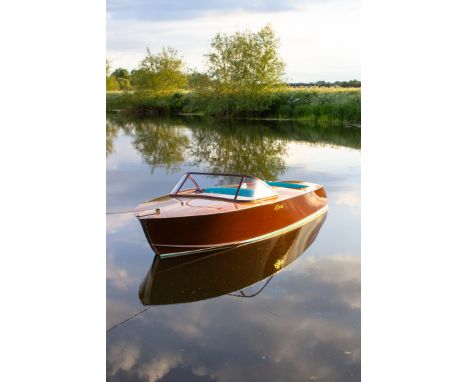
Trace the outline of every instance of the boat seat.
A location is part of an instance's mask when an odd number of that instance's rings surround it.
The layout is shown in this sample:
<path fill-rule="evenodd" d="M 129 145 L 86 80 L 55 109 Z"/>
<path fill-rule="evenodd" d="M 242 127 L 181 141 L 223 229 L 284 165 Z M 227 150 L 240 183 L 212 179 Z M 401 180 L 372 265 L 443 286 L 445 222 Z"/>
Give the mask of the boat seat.
<path fill-rule="evenodd" d="M 300 189 L 308 187 L 308 185 L 306 184 L 296 183 L 292 183 L 277 181 L 271 181 L 266 183 L 269 184 L 267 185 L 278 187 L 289 188 L 296 189 Z"/>
<path fill-rule="evenodd" d="M 235 195 L 237 191 L 237 186 L 236 188 L 228 187 L 210 187 L 212 188 L 207 188 L 202 191 L 205 193 L 211 193 L 218 194 L 231 195 L 235 196 Z M 240 188 L 238 196 L 249 197 L 253 197 L 254 195 L 254 190 L 250 189 L 244 189 Z"/>

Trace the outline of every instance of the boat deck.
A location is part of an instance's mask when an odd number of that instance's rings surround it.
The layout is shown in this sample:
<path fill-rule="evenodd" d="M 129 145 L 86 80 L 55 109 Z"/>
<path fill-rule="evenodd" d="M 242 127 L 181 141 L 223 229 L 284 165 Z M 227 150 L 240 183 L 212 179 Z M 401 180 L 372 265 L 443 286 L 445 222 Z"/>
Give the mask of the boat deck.
<path fill-rule="evenodd" d="M 242 197 L 236 202 L 232 200 L 217 198 L 217 195 L 213 193 L 201 194 L 196 194 L 190 193 L 174 196 L 165 196 L 151 200 L 141 204 L 137 207 L 137 216 L 148 218 L 170 218 L 186 216 L 192 216 L 212 214 L 242 210 L 266 204 L 275 203 L 316 190 L 322 186 L 311 183 L 307 183 L 305 188 L 290 188 L 270 185 L 278 195 L 277 197 L 272 197 L 250 201 L 242 201 Z M 161 213 L 158 215 L 153 212 L 158 208 Z"/>

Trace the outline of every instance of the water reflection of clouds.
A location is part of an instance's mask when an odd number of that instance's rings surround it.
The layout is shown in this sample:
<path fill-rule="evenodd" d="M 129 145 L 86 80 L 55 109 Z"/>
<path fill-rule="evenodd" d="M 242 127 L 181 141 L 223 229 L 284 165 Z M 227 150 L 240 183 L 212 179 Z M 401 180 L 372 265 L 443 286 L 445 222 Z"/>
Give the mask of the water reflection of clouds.
<path fill-rule="evenodd" d="M 130 286 L 138 285 L 138 280 L 130 276 L 126 268 L 118 267 L 114 262 L 113 256 L 107 256 L 107 267 L 106 278 L 113 288 L 120 290 L 128 290 Z"/>
<path fill-rule="evenodd" d="M 175 353 L 169 354 L 165 353 L 167 354 L 162 354 L 154 358 L 150 361 L 139 366 L 137 374 L 141 378 L 145 378 L 149 381 L 156 381 L 160 379 L 166 375 L 169 371 L 177 366 L 182 363 L 182 358 L 181 354 Z"/>
<path fill-rule="evenodd" d="M 358 187 L 350 187 L 339 192 L 335 192 L 332 202 L 333 203 L 338 206 L 343 206 L 348 208 L 350 212 L 351 212 L 355 215 L 360 217 L 361 211 L 361 200 L 360 191 Z"/>
<path fill-rule="evenodd" d="M 129 224 L 131 222 L 136 219 L 134 213 L 121 213 L 119 214 L 110 214 L 106 216 L 106 230 L 108 234 L 116 233 L 126 228 Z"/>
<path fill-rule="evenodd" d="M 148 170 L 145 165 L 141 165 L 140 171 L 116 171 L 108 172 L 107 177 L 107 187 L 108 191 L 107 206 L 107 211 L 112 212 L 132 209 L 142 202 L 153 198 L 156 196 L 169 193 L 185 171 L 187 169 L 181 169 L 181 173 L 169 174 L 171 175 L 164 174 L 164 170 L 156 169 L 153 176 L 148 176 Z"/>
<path fill-rule="evenodd" d="M 140 154 L 135 150 L 133 148 L 131 144 L 132 138 L 126 135 L 120 135 L 114 140 L 113 145 L 113 152 L 108 155 L 106 162 L 106 166 L 107 170 L 120 170 L 139 165 L 142 161 Z"/>
<path fill-rule="evenodd" d="M 288 155 L 286 161 L 287 166 L 305 166 L 310 169 L 312 168 L 316 171 L 320 171 L 324 169 L 329 173 L 343 172 L 343 169 L 355 168 L 356 171 L 349 171 L 350 175 L 355 172 L 359 173 L 360 159 L 360 150 L 321 143 L 299 142 L 288 142 Z"/>
<path fill-rule="evenodd" d="M 140 351 L 139 346 L 133 343 L 129 343 L 125 341 L 120 341 L 112 346 L 109 350 L 108 355 L 108 359 L 112 366 L 110 370 L 111 375 L 115 375 L 119 370 L 127 371 L 134 367 L 137 361 L 140 356 Z"/>
<path fill-rule="evenodd" d="M 350 207 L 360 206 L 360 194 L 358 190 L 356 189 L 352 189 L 351 191 L 345 192 L 338 193 L 338 194 L 335 198 L 335 203 L 338 205 L 344 205 Z"/>
<path fill-rule="evenodd" d="M 106 327 L 107 329 L 132 316 L 136 313 L 142 308 L 135 303 L 131 303 L 128 299 L 124 299 L 119 296 L 116 298 L 108 295 L 106 301 L 107 299 L 106 310 Z"/>
<path fill-rule="evenodd" d="M 216 299 L 181 305 L 153 308 L 144 315 L 138 326 L 131 328 L 139 339 L 138 353 L 134 350 L 135 342 L 128 343 L 130 354 L 139 354 L 137 359 L 130 368 L 128 358 L 111 356 L 115 345 L 124 354 L 127 350 L 120 344 L 118 331 L 110 342 L 109 370 L 116 376 L 118 371 L 122 377 L 145 381 L 157 374 L 161 377 L 182 365 L 219 381 L 258 380 L 310 380 L 311 376 L 319 380 L 359 380 L 360 346 L 359 318 L 360 314 L 360 266 L 359 257 L 338 255 L 310 260 L 310 255 L 292 264 L 299 264 L 290 271 L 288 267 L 276 276 L 274 283 L 254 299 L 237 299 L 227 296 Z M 124 367 L 117 366 L 120 361 Z"/>

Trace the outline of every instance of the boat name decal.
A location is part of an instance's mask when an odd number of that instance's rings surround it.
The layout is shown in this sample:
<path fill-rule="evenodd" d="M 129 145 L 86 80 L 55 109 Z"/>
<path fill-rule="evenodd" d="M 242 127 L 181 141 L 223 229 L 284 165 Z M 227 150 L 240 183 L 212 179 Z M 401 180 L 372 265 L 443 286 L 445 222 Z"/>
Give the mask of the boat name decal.
<path fill-rule="evenodd" d="M 277 204 L 276 206 L 275 204 L 274 211 L 277 211 L 284 208 L 283 204 Z"/>
<path fill-rule="evenodd" d="M 274 267 L 277 270 L 281 269 L 284 265 L 284 259 L 279 259 L 275 262 Z"/>

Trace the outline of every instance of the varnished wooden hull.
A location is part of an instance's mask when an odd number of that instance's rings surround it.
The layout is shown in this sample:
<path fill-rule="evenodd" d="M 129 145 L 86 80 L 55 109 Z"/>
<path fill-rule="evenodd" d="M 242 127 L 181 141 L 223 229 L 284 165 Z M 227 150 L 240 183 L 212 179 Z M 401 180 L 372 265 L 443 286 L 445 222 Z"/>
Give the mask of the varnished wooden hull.
<path fill-rule="evenodd" d="M 217 213 L 201 214 L 190 216 L 162 217 L 152 215 L 147 217 L 139 217 L 148 242 L 155 252 L 164 257 L 214 250 L 218 250 L 265 239 L 296 228 L 318 217 L 327 211 L 327 201 L 325 191 L 322 188 L 302 193 L 289 197 L 263 203 L 254 203 L 250 207 L 243 204 L 241 208 Z"/>
<path fill-rule="evenodd" d="M 154 305 L 184 303 L 216 297 L 240 290 L 267 278 L 271 276 L 287 266 L 299 257 L 315 240 L 326 217 L 324 214 L 300 227 L 279 235 L 261 241 L 207 254 L 189 255 L 162 259 L 157 255 L 152 266 L 140 286 L 139 294 L 142 305 Z M 244 296 L 252 297 L 252 290 L 248 290 Z M 255 289 L 254 294 L 261 290 L 262 285 Z"/>

